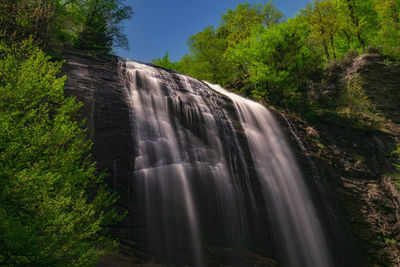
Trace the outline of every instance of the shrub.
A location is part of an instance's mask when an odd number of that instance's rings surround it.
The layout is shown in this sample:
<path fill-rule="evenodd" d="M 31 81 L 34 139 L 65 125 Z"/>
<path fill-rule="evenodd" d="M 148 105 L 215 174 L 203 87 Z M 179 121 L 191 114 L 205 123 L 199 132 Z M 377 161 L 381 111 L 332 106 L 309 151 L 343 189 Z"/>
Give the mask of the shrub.
<path fill-rule="evenodd" d="M 49 61 L 49 57 L 32 45 L 32 41 L 22 43 L 22 47 L 10 47 L 0 42 L 0 266 L 84 266 L 93 265 L 99 257 L 116 246 L 116 242 L 105 234 L 105 226 L 121 218 L 109 207 L 115 200 L 102 183 L 104 175 L 97 174 L 94 162 L 90 159 L 89 152 L 91 145 L 81 127 L 74 119 L 80 106 L 72 97 L 65 97 L 63 91 L 65 77 L 57 77 L 62 63 Z"/>
<path fill-rule="evenodd" d="M 345 91 L 342 95 L 340 101 L 340 113 L 344 114 L 350 119 L 359 121 L 363 121 L 367 120 L 371 118 L 374 111 L 374 107 L 371 103 L 368 97 L 363 88 L 363 81 L 358 74 L 354 74 L 348 78 L 347 82 L 347 86 Z"/>

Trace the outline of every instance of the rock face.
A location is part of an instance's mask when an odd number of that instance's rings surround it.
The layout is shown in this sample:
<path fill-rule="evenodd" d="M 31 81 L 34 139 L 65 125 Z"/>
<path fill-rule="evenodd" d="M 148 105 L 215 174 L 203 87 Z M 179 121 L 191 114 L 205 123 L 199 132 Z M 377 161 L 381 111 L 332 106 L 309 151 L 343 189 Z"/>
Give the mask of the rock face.
<path fill-rule="evenodd" d="M 312 196 L 326 227 L 331 229 L 327 234 L 336 261 L 334 266 L 388 266 L 399 264 L 400 256 L 396 241 L 400 241 L 400 233 L 398 217 L 400 201 L 397 191 L 390 180 L 383 175 L 393 170 L 390 153 L 399 137 L 394 124 L 392 133 L 373 131 L 356 132 L 343 127 L 321 123 L 312 125 L 291 116 L 282 117 L 281 113 L 274 112 L 292 145 L 312 191 Z M 143 222 L 137 219 L 141 211 L 130 201 L 134 196 L 134 185 L 132 181 L 135 144 L 133 138 L 134 132 L 131 128 L 130 110 L 126 101 L 126 93 L 118 58 L 113 56 L 91 57 L 75 52 L 68 52 L 65 56 L 67 60 L 63 71 L 67 75 L 66 92 L 75 96 L 84 103 L 82 113 L 87 125 L 89 137 L 94 141 L 92 153 L 100 169 L 106 170 L 109 174 L 108 183 L 121 196 L 117 206 L 122 210 L 127 210 L 128 214 L 122 223 L 113 228 L 113 233 L 121 239 L 120 252 L 103 258 L 98 266 L 163 266 L 159 263 L 169 264 L 162 257 L 149 253 L 143 249 Z M 370 80 L 368 94 L 379 110 L 386 114 L 395 122 L 399 119 L 396 98 L 388 105 L 380 95 L 380 91 L 399 96 L 397 79 L 400 75 L 394 76 L 398 70 L 393 67 L 381 73 L 380 69 L 385 67 L 377 61 L 364 58 L 351 71 L 359 72 Z M 280 266 L 274 252 L 266 255 L 257 244 L 240 254 L 241 266 Z M 231 260 L 237 256 L 237 251 L 210 242 L 207 246 L 207 266 L 235 265 Z M 220 105 L 229 112 L 233 112 L 232 104 L 221 96 Z M 274 251 L 273 244 L 266 241 L 264 245 L 269 251 Z M 238 128 L 238 134 L 243 135 Z"/>
<path fill-rule="evenodd" d="M 383 116 L 396 124 L 400 123 L 400 65 L 385 64 L 383 58 L 377 54 L 366 54 L 358 57 L 343 60 L 343 62 L 331 64 L 325 74 L 325 79 L 319 83 L 315 83 L 313 91 L 317 91 L 318 98 L 323 101 L 327 99 L 336 101 L 342 92 L 346 89 L 347 83 L 350 79 L 356 75 L 360 78 L 362 86 L 369 100 L 374 107 L 377 114 Z"/>
<path fill-rule="evenodd" d="M 121 210 L 130 210 L 123 198 L 127 196 L 131 190 L 129 182 L 131 177 L 133 144 L 129 116 L 130 110 L 126 103 L 125 98 L 124 85 L 119 77 L 118 58 L 113 56 L 93 57 L 75 52 L 69 52 L 65 54 L 66 62 L 63 67 L 63 71 L 67 76 L 66 89 L 66 93 L 74 96 L 84 105 L 81 111 L 82 115 L 82 119 L 86 120 L 86 125 L 89 138 L 95 142 L 91 153 L 97 162 L 99 170 L 105 170 L 108 175 L 108 182 L 111 188 L 118 192 L 121 199 L 118 203 L 120 206 Z M 119 225 L 119 228 L 114 229 L 115 233 L 124 231 L 124 226 Z M 129 225 L 132 212 L 129 212 L 125 221 Z"/>
<path fill-rule="evenodd" d="M 358 57 L 354 60 L 352 66 L 346 70 L 346 76 L 349 77 L 350 75 L 359 74 L 363 80 L 363 87 L 372 103 L 376 107 L 377 112 L 396 123 L 400 123 L 400 66 L 392 66 L 383 63 L 383 58 L 375 54 L 369 54 Z"/>
<path fill-rule="evenodd" d="M 345 219 L 334 222 L 335 218 L 327 219 L 335 224 L 336 231 L 340 231 L 340 227 L 354 233 L 353 239 L 353 245 L 357 246 L 366 261 L 365 266 L 400 266 L 400 252 L 398 244 L 400 240 L 399 193 L 393 182 L 387 175 L 395 172 L 393 165 L 394 157 L 391 153 L 400 139 L 399 115 L 400 111 L 400 67 L 383 64 L 381 56 L 375 55 L 365 55 L 355 59 L 346 66 L 341 66 L 335 70 L 334 77 L 327 82 L 319 85 L 327 90 L 331 96 L 337 97 L 346 86 L 347 79 L 354 74 L 359 74 L 363 82 L 363 88 L 378 112 L 387 119 L 381 130 L 363 129 L 340 123 L 318 122 L 310 123 L 299 119 L 293 116 L 287 116 L 288 121 L 281 119 L 281 125 L 290 133 L 292 128 L 307 150 L 302 150 L 293 134 L 289 135 L 299 159 L 305 167 L 305 172 L 317 174 L 323 181 L 323 186 L 328 187 L 331 193 L 329 202 L 324 205 L 325 209 L 335 209 L 334 213 L 343 215 Z M 344 250 L 348 249 L 345 242 L 336 236 L 336 242 L 341 243 Z M 315 168 L 309 165 L 310 160 L 315 163 Z"/>
<path fill-rule="evenodd" d="M 379 132 L 360 132 L 321 123 L 315 124 L 310 124 L 293 117 L 288 118 L 297 135 L 307 147 L 307 154 L 299 148 L 295 150 L 307 173 L 317 173 L 322 180 L 324 188 L 329 188 L 329 196 L 322 199 L 330 199 L 319 208 L 332 210 L 339 218 L 327 216 L 328 221 L 336 233 L 341 231 L 352 232 L 353 236 L 343 236 L 334 234 L 330 237 L 338 244 L 342 244 L 343 252 L 355 245 L 368 265 L 360 266 L 397 266 L 398 249 L 396 245 L 384 240 L 398 240 L 398 218 L 399 206 L 398 191 L 394 187 L 393 182 L 385 178 L 385 174 L 393 171 L 390 161 L 390 153 L 394 148 L 396 138 L 391 135 Z M 311 168 L 308 159 L 309 157 L 315 163 L 316 169 Z M 292 139 L 293 145 L 296 146 L 297 140 Z M 282 121 L 282 126 L 287 127 L 286 122 Z M 350 239 L 351 245 L 345 241 Z M 346 219 L 340 218 L 341 214 Z"/>

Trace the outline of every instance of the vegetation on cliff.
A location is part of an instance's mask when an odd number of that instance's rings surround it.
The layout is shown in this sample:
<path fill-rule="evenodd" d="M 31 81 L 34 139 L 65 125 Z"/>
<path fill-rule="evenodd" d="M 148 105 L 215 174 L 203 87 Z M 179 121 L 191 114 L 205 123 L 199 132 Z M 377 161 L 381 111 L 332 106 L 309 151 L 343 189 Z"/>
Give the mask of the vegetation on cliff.
<path fill-rule="evenodd" d="M 398 144 L 397 145 L 396 150 L 392 152 L 397 156 L 397 162 L 395 164 L 396 169 L 397 167 L 398 173 L 394 175 L 392 177 L 395 181 L 397 188 L 400 189 L 400 157 L 400 143 Z"/>
<path fill-rule="evenodd" d="M 65 77 L 58 77 L 61 63 L 49 62 L 49 57 L 26 40 L 21 47 L 0 44 L 0 204 L 0 265 L 14 266 L 31 265 L 72 266 L 83 266 L 92 265 L 98 257 L 114 248 L 117 243 L 105 234 L 104 228 L 120 217 L 109 207 L 115 201 L 115 197 L 109 193 L 103 183 L 103 175 L 99 175 L 89 153 L 91 146 L 81 125 L 75 120 L 80 106 L 72 97 L 65 97 L 63 91 Z"/>
<path fill-rule="evenodd" d="M 118 242 L 108 234 L 107 230 L 109 226 L 120 220 L 122 216 L 115 212 L 112 206 L 117 199 L 107 188 L 104 182 L 105 175 L 98 172 L 96 165 L 90 155 L 92 144 L 87 138 L 83 125 L 78 119 L 78 111 L 82 105 L 64 94 L 64 83 L 67 77 L 60 77 L 61 62 L 54 61 L 45 52 L 53 53 L 66 48 L 76 48 L 98 53 L 108 53 L 116 46 L 127 46 L 126 38 L 120 25 L 121 21 L 130 17 L 132 8 L 123 5 L 123 0 L 36 0 L 32 1 L 18 0 L 6 0 L 0 2 L 0 266 L 93 266 L 100 256 L 113 250 Z"/>

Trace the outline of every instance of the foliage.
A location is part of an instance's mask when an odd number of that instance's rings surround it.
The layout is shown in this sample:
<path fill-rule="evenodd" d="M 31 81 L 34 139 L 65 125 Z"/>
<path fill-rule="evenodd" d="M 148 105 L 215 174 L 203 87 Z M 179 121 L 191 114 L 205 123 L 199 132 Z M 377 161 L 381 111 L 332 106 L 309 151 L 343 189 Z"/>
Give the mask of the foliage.
<path fill-rule="evenodd" d="M 393 154 L 396 156 L 395 164 L 394 165 L 397 170 L 397 173 L 389 175 L 390 178 L 393 179 L 396 186 L 399 191 L 400 189 L 400 143 L 397 143 L 396 148 L 392 153 Z"/>
<path fill-rule="evenodd" d="M 96 173 L 95 163 L 90 159 L 89 152 L 91 145 L 80 125 L 75 120 L 79 106 L 72 97 L 65 97 L 63 93 L 64 77 L 58 77 L 61 63 L 49 61 L 49 57 L 26 40 L 19 45 L 10 46 L 0 43 L 0 265 L 17 266 L 86 266 L 93 265 L 99 257 L 116 246 L 116 242 L 105 234 L 105 227 L 121 217 L 108 207 L 116 200 L 103 185 L 103 176 Z"/>
<path fill-rule="evenodd" d="M 190 37 L 187 42 L 190 53 L 184 56 L 179 63 L 180 71 L 184 72 L 197 78 L 224 85 L 241 79 L 247 75 L 246 70 L 241 63 L 233 62 L 229 56 L 236 45 L 238 45 L 249 38 L 254 28 L 261 24 L 265 27 L 269 27 L 282 21 L 284 16 L 271 2 L 263 4 L 240 4 L 234 9 L 228 9 L 227 13 L 221 16 L 221 24 L 217 29 L 211 26 L 196 34 Z"/>
<path fill-rule="evenodd" d="M 3 40 L 8 38 L 12 41 L 20 41 L 25 39 L 32 35 L 36 37 L 42 43 L 47 43 L 49 39 L 49 33 L 51 30 L 52 24 L 57 18 L 58 13 L 61 6 L 59 1 L 51 0 L 47 1 L 41 0 L 30 1 L 20 0 L 2 0 L 0 3 L 0 30 L 1 28 L 0 36 Z"/>
<path fill-rule="evenodd" d="M 342 30 L 345 35 L 347 39 L 348 45 L 348 49 L 354 49 L 353 44 L 353 40 L 356 38 L 364 53 L 366 52 L 366 48 L 372 43 L 372 40 L 376 34 L 379 24 L 377 18 L 377 14 L 375 9 L 373 0 L 335 0 L 337 7 L 339 11 L 338 15 L 338 19 L 343 23 Z"/>
<path fill-rule="evenodd" d="M 375 0 L 375 6 L 378 13 L 381 26 L 377 35 L 377 37 L 374 43 L 377 46 L 381 46 L 383 49 L 382 53 L 393 58 L 393 59 L 400 60 L 400 0 Z"/>
<path fill-rule="evenodd" d="M 340 112 L 346 115 L 349 119 L 361 121 L 371 120 L 375 120 L 375 117 L 373 115 L 374 111 L 374 107 L 371 103 L 363 88 L 363 82 L 361 78 L 357 73 L 348 78 L 346 91 L 342 94 L 340 102 L 341 104 L 341 108 Z"/>
<path fill-rule="evenodd" d="M 79 6 L 81 14 L 84 18 L 81 31 L 79 31 L 75 46 L 80 49 L 100 51 L 106 53 L 110 52 L 113 46 L 113 45 L 121 47 L 128 48 L 128 44 L 126 36 L 123 33 L 120 24 L 122 21 L 131 17 L 132 13 L 131 7 L 123 5 L 123 0 L 85 0 L 79 2 Z"/>
<path fill-rule="evenodd" d="M 397 155 L 398 159 L 397 157 L 398 162 L 400 162 L 400 142 L 399 144 L 398 142 L 396 150 L 392 152 L 396 155 Z M 399 171 L 400 169 L 400 163 L 399 164 L 395 164 L 395 166 Z"/>
<path fill-rule="evenodd" d="M 230 56 L 238 61 L 246 62 L 249 73 L 249 80 L 254 86 L 252 93 L 252 97 L 261 99 L 275 105 L 290 105 L 295 109 L 296 103 L 302 104 L 304 109 L 307 105 L 307 93 L 306 84 L 313 69 L 317 68 L 321 58 L 318 51 L 310 49 L 309 39 L 305 38 L 309 33 L 304 21 L 300 18 L 287 20 L 287 22 L 272 26 L 268 28 L 260 27 L 255 30 L 250 38 L 237 47 Z"/>
<path fill-rule="evenodd" d="M 132 12 L 131 8 L 123 4 L 124 0 L 32 0 L 28 1 L 24 0 L 2 0 L 0 3 L 0 40 L 11 44 L 16 42 L 20 42 L 32 36 L 37 44 L 44 48 L 70 47 L 74 46 L 81 49 L 86 49 L 101 52 L 110 52 L 113 46 L 127 47 L 127 40 L 120 23 L 124 20 L 130 18 Z"/>
<path fill-rule="evenodd" d="M 193 36 L 191 36 L 187 42 L 191 53 L 190 58 L 197 63 L 191 70 L 194 74 L 201 79 L 211 81 L 217 83 L 222 83 L 226 73 L 225 66 L 226 66 L 223 57 L 226 47 L 226 41 L 218 30 L 216 30 L 211 26 Z"/>
<path fill-rule="evenodd" d="M 171 62 L 170 58 L 169 57 L 168 51 L 166 51 L 164 56 L 160 59 L 161 58 L 155 58 L 150 60 L 150 64 L 151 63 L 158 66 L 168 69 L 177 70 L 179 70 L 179 66 L 178 62 Z"/>
<path fill-rule="evenodd" d="M 265 27 L 280 23 L 283 20 L 284 16 L 272 3 L 273 2 L 269 2 L 264 5 L 260 4 L 256 4 L 250 5 L 249 3 L 243 4 L 239 4 L 234 10 L 230 9 L 227 10 L 226 14 L 223 14 L 221 20 L 221 31 L 226 31 L 226 39 L 228 46 L 232 46 L 242 41 L 249 37 L 254 27 L 261 24 Z"/>
<path fill-rule="evenodd" d="M 361 81 L 357 78 L 351 78 L 344 94 L 338 99 L 338 92 L 334 93 L 315 88 L 317 83 L 333 81 L 337 77 L 336 72 L 341 68 L 346 68 L 353 64 L 354 58 L 363 53 L 379 53 L 385 56 L 387 61 L 400 59 L 400 0 L 313 0 L 292 19 L 285 21 L 284 16 L 271 2 L 260 4 L 240 4 L 234 9 L 229 9 L 222 15 L 219 27 L 209 27 L 189 38 L 188 45 L 190 53 L 186 55 L 178 62 L 165 62 L 164 66 L 170 67 L 198 78 L 222 85 L 250 97 L 306 115 L 325 113 L 332 114 L 332 118 L 338 118 L 345 115 L 341 120 L 374 123 L 379 120 L 362 89 Z M 328 98 L 322 94 L 327 92 Z M 332 70 L 332 65 L 337 67 Z"/>
<path fill-rule="evenodd" d="M 327 61 L 331 60 L 331 58 L 336 59 L 335 44 L 335 39 L 341 29 L 341 24 L 337 17 L 338 13 L 335 5 L 332 1 L 322 1 L 314 0 L 314 3 L 308 3 L 306 8 L 302 10 L 302 13 L 309 26 L 310 30 L 311 30 L 310 37 L 315 39 L 316 42 L 322 44 Z"/>

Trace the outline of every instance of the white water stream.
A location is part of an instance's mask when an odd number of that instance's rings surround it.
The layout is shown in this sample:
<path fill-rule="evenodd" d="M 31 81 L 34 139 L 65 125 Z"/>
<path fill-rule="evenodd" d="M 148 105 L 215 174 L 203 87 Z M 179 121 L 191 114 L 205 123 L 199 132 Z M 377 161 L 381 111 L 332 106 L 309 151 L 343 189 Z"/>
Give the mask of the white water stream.
<path fill-rule="evenodd" d="M 275 240 L 264 240 L 270 244 L 274 241 L 283 263 L 296 267 L 330 267 L 330 261 L 320 224 L 301 174 L 279 127 L 270 113 L 264 106 L 231 93 L 216 85 L 207 84 L 186 76 L 127 60 L 121 67 L 126 86 L 126 95 L 131 114 L 131 125 L 135 147 L 134 176 L 135 196 L 140 217 L 144 217 L 145 225 L 141 226 L 146 234 L 147 249 L 180 265 L 206 266 L 204 243 L 208 242 L 219 246 L 244 247 L 254 239 L 261 244 L 264 237 L 269 237 L 272 230 Z M 235 110 L 227 111 L 219 104 L 233 105 L 210 89 L 211 88 L 233 100 Z M 230 262 L 235 266 L 235 258 Z M 265 227 L 267 223 L 273 224 Z"/>

